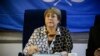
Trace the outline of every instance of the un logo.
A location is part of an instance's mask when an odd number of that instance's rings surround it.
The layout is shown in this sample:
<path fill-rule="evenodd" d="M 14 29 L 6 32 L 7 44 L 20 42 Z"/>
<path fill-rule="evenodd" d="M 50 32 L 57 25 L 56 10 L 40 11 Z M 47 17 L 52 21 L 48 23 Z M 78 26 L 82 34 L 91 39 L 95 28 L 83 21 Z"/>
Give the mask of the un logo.
<path fill-rule="evenodd" d="M 72 6 L 72 3 L 81 3 L 85 1 L 86 0 L 65 0 L 65 1 L 68 5 Z M 54 5 L 55 6 L 62 0 L 42 0 L 45 2 L 55 2 Z"/>

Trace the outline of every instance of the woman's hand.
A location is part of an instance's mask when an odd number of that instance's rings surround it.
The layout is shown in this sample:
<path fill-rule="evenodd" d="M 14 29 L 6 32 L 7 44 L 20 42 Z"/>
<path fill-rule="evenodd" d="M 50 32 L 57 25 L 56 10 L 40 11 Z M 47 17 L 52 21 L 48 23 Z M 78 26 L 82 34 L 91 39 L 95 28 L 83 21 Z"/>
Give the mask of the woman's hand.
<path fill-rule="evenodd" d="M 100 48 L 99 48 L 95 50 L 94 55 L 95 56 L 100 56 Z"/>
<path fill-rule="evenodd" d="M 37 53 L 39 51 L 38 47 L 34 45 L 30 45 L 28 48 L 28 54 L 31 55 L 34 53 Z"/>

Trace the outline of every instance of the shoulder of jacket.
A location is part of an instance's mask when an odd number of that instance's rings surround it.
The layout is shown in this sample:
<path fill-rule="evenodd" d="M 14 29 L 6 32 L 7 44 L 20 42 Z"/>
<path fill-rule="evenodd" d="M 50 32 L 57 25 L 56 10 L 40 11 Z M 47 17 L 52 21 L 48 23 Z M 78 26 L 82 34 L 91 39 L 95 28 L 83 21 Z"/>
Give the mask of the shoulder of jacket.
<path fill-rule="evenodd" d="M 38 32 L 36 31 L 40 32 L 43 28 L 44 30 L 44 26 L 40 26 L 42 27 L 39 27 L 35 29 L 34 28 L 34 32 Z"/>

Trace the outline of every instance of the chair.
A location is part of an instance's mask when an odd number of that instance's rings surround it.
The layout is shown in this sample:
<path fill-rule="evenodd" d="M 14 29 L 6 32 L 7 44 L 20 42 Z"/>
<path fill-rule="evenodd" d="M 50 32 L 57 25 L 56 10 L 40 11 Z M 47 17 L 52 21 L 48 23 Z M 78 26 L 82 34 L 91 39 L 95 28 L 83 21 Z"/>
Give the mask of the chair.
<path fill-rule="evenodd" d="M 94 51 L 99 47 L 100 49 L 100 15 L 96 15 L 95 19 L 94 26 L 90 28 L 89 36 L 88 45 L 86 51 L 86 56 L 94 56 Z"/>
<path fill-rule="evenodd" d="M 23 46 L 23 50 L 25 46 L 28 41 L 28 40 L 30 37 L 35 28 L 37 28 L 44 25 L 45 24 L 44 21 L 44 13 L 45 9 L 38 9 L 34 10 L 25 10 L 24 17 L 24 21 L 23 34 L 23 44 L 22 42 Z M 62 26 L 66 27 L 67 23 L 66 25 L 66 11 L 65 10 L 61 10 L 62 17 L 60 18 L 62 18 L 61 21 L 61 26 Z M 20 51 L 19 56 L 22 56 L 22 53 Z"/>

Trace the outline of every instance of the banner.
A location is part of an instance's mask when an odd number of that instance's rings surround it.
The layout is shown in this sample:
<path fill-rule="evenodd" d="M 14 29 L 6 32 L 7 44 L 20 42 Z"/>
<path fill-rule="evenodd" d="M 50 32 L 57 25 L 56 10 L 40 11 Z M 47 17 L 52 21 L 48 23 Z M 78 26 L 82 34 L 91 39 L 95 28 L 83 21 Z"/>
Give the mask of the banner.
<path fill-rule="evenodd" d="M 66 17 L 67 15 L 67 23 L 66 27 L 67 25 L 69 29 L 71 32 L 88 32 L 90 28 L 91 27 L 92 27 L 94 22 L 95 16 L 95 15 L 100 14 L 100 1 L 98 0 L 1 0 L 0 3 L 0 30 L 10 30 L 19 31 L 23 31 L 23 27 L 24 15 L 24 11 L 28 9 L 46 9 L 50 7 L 54 6 L 60 9 L 66 10 L 67 13 Z"/>

